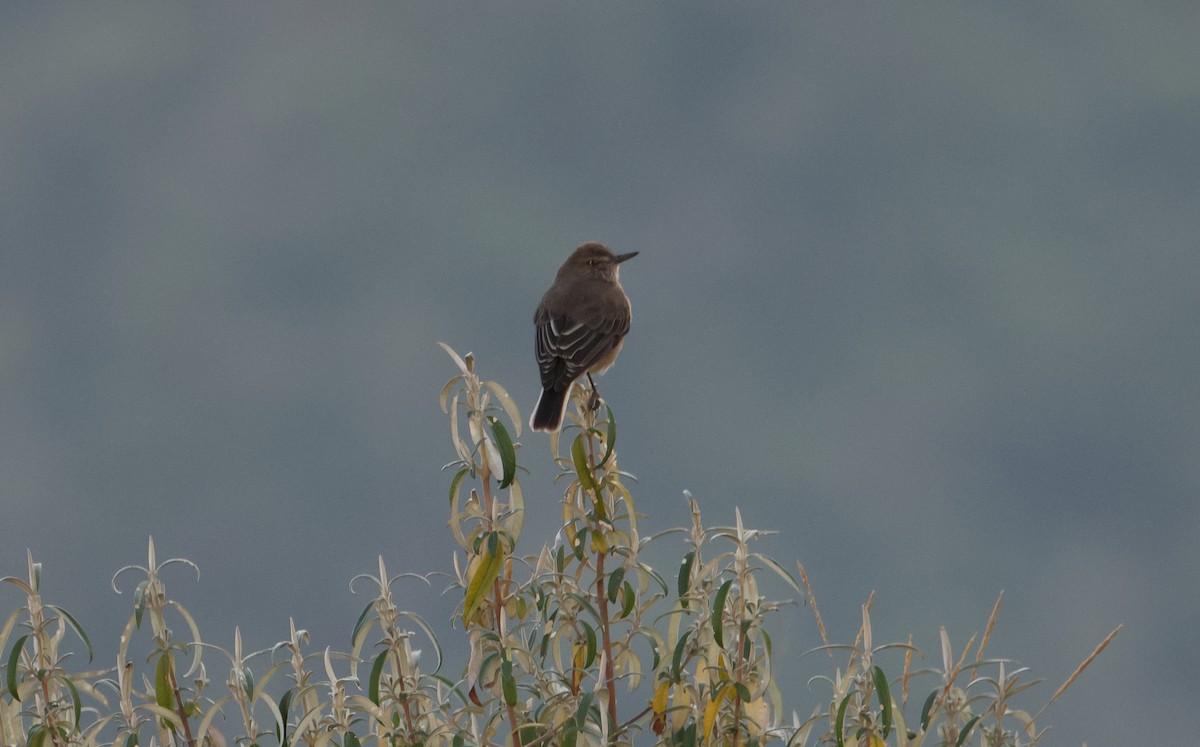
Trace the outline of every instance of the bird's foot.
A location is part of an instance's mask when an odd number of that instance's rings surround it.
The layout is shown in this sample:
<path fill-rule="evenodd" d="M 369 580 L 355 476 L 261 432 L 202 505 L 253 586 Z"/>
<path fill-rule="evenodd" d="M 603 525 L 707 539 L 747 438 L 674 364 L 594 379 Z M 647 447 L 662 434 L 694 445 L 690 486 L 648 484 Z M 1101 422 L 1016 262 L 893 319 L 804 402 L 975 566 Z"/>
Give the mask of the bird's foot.
<path fill-rule="evenodd" d="M 598 411 L 602 401 L 595 383 L 589 372 L 587 376 L 591 389 L 588 401 L 588 406 L 591 411 L 594 412 Z"/>

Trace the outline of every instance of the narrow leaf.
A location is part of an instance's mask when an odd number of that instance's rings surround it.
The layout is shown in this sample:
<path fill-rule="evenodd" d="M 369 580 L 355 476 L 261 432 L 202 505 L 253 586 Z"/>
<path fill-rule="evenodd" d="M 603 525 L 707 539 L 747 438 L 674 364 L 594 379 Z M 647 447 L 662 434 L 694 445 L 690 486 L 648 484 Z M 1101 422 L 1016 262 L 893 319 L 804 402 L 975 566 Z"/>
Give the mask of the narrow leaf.
<path fill-rule="evenodd" d="M 55 605 L 48 604 L 46 606 L 54 610 L 64 618 L 79 637 L 87 649 L 89 662 L 93 661 L 93 647 L 89 638 L 80 624 L 67 610 Z"/>
<path fill-rule="evenodd" d="M 134 612 L 135 620 L 135 626 L 140 629 L 147 602 L 146 596 L 146 592 L 149 582 L 146 580 L 139 583 L 135 589 L 134 597 L 135 601 L 135 608 Z"/>
<path fill-rule="evenodd" d="M 598 645 L 596 631 L 589 625 L 585 622 L 583 622 L 587 647 L 587 653 L 583 667 L 585 669 L 591 666 L 595 660 L 597 653 Z"/>
<path fill-rule="evenodd" d="M 451 348 L 446 344 L 439 341 L 437 345 L 443 349 L 452 359 L 463 374 L 468 374 L 470 370 L 465 361 Z"/>
<path fill-rule="evenodd" d="M 81 731 L 80 721 L 81 713 L 81 701 L 78 690 L 73 682 L 68 677 L 62 677 L 61 680 L 63 682 L 70 694 L 72 702 L 73 722 L 75 730 Z"/>
<path fill-rule="evenodd" d="M 578 727 L 582 729 L 586 726 L 586 720 L 594 699 L 594 692 L 589 691 L 583 695 L 577 708 L 574 721 Z"/>
<path fill-rule="evenodd" d="M 695 552 L 693 551 L 686 554 L 681 564 L 678 577 L 678 592 L 683 608 L 687 609 L 687 602 L 686 597 L 690 588 L 690 572 L 695 559 Z"/>
<path fill-rule="evenodd" d="M 376 658 L 373 664 L 369 679 L 368 692 L 368 699 L 377 706 L 381 706 L 380 699 L 379 688 L 382 672 L 386 663 L 389 651 L 384 649 Z"/>
<path fill-rule="evenodd" d="M 711 616 L 711 624 L 715 641 L 719 647 L 723 647 L 723 615 L 726 598 L 734 579 L 728 579 L 721 586 L 716 595 L 713 605 L 713 610 Z"/>
<path fill-rule="evenodd" d="M 449 497 L 451 505 L 453 505 L 459 489 L 462 480 L 471 471 L 467 468 L 461 468 L 454 476 L 450 484 L 450 493 Z"/>
<path fill-rule="evenodd" d="M 680 678 L 684 651 L 691 631 L 687 631 L 682 635 L 677 643 L 672 657 L 671 674 L 671 682 L 678 682 Z"/>
<path fill-rule="evenodd" d="M 282 720 L 277 724 L 276 735 L 277 739 L 282 747 L 287 747 L 289 740 L 288 729 L 290 713 L 290 704 L 293 696 L 294 690 L 290 689 L 284 693 L 279 702 L 278 709 Z"/>
<path fill-rule="evenodd" d="M 607 413 L 607 432 L 605 440 L 606 444 L 606 450 L 599 466 L 603 466 L 607 463 L 613 452 L 615 445 L 617 433 L 617 428 L 614 415 L 610 406 L 605 402 L 605 406 Z"/>
<path fill-rule="evenodd" d="M 519 410 L 511 396 L 508 393 L 501 385 L 493 381 L 483 381 L 482 385 L 491 390 L 496 397 L 515 429 L 516 436 L 520 438 L 522 426 L 522 421 Z"/>
<path fill-rule="evenodd" d="M 172 710 L 174 703 L 173 692 L 170 684 L 171 666 L 171 653 L 167 651 L 162 653 L 156 665 L 155 680 L 155 696 L 156 702 L 161 708 Z"/>
<path fill-rule="evenodd" d="M 371 626 L 369 624 L 364 627 L 364 623 L 368 621 L 368 616 L 374 606 L 374 601 L 367 604 L 359 616 L 352 631 L 352 635 L 351 639 L 352 647 L 357 647 L 360 635 Z"/>
<path fill-rule="evenodd" d="M 922 733 L 928 730 L 931 712 L 936 701 L 939 690 L 936 689 L 930 693 L 925 702 L 921 711 L 920 722 Z"/>
<path fill-rule="evenodd" d="M 981 716 L 975 716 L 965 724 L 956 742 L 955 747 L 962 747 L 966 740 L 970 732 L 979 720 Z"/>
<path fill-rule="evenodd" d="M 744 702 L 748 703 L 753 700 L 752 696 L 748 687 L 743 682 L 734 682 L 733 684 L 734 690 L 738 698 Z"/>
<path fill-rule="evenodd" d="M 502 663 L 501 671 L 502 679 L 502 688 L 505 704 L 510 707 L 515 706 L 517 702 L 517 691 L 511 659 L 505 658 Z"/>
<path fill-rule="evenodd" d="M 625 575 L 625 568 L 622 565 L 609 575 L 607 587 L 607 597 L 610 602 L 615 602 Z"/>
<path fill-rule="evenodd" d="M 511 485 L 516 475 L 516 457 L 513 442 L 507 430 L 499 419 L 489 416 L 488 419 L 493 431 L 495 443 L 500 452 L 502 468 L 502 475 L 499 484 L 499 488 L 504 489 Z"/>
<path fill-rule="evenodd" d="M 624 584 L 624 603 L 618 619 L 623 619 L 629 616 L 632 611 L 636 601 L 636 597 L 632 586 L 627 580 Z"/>
<path fill-rule="evenodd" d="M 873 666 L 873 678 L 882 710 L 882 725 L 883 731 L 882 736 L 885 740 L 890 734 L 893 719 L 892 700 L 886 675 L 879 666 Z"/>
<path fill-rule="evenodd" d="M 502 562 L 495 542 L 490 541 L 485 544 L 484 552 L 474 575 L 469 581 L 464 603 L 464 624 L 469 625 L 483 604 L 489 590 L 499 574 Z"/>
<path fill-rule="evenodd" d="M 17 686 L 17 667 L 23 647 L 28 635 L 26 634 L 17 639 L 14 643 L 11 649 L 8 657 L 6 666 L 5 679 L 7 690 L 15 701 L 20 702 L 20 699 Z"/>
<path fill-rule="evenodd" d="M 841 702 L 837 711 L 835 723 L 835 734 L 837 747 L 844 747 L 845 716 L 848 705 L 853 693 L 848 693 Z"/>
<path fill-rule="evenodd" d="M 598 487 L 591 469 L 588 464 L 584 443 L 584 434 L 580 433 L 574 440 L 571 448 L 573 464 L 580 482 L 584 489 L 592 491 L 599 501 Z"/>

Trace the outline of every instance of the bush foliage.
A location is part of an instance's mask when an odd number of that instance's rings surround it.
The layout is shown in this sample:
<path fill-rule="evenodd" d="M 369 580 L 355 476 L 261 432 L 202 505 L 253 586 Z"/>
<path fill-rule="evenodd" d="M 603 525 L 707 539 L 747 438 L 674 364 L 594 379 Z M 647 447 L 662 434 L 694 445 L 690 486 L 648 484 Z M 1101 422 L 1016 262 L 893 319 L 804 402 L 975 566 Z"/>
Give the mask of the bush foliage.
<path fill-rule="evenodd" d="M 134 577 L 133 611 L 120 637 L 116 667 L 89 671 L 68 670 L 70 640 L 92 655 L 91 638 L 70 612 L 41 598 L 41 566 L 29 555 L 26 578 L 3 578 L 24 595 L 24 602 L 0 626 L 5 683 L 0 698 L 0 746 L 63 747 L 70 745 L 275 745 L 286 747 L 441 745 L 847 745 L 1034 745 L 1044 735 L 1017 697 L 1037 681 L 985 654 L 1000 605 L 999 598 L 981 636 L 955 653 L 943 628 L 940 669 L 915 671 L 910 643 L 875 645 L 868 600 L 853 644 L 830 646 L 803 566 L 792 571 L 752 547 L 763 532 L 745 527 L 736 510 L 732 527 L 706 527 L 692 496 L 688 526 L 663 534 L 683 536 L 686 550 L 677 569 L 658 571 L 640 558 L 646 545 L 661 538 L 640 535 L 635 501 L 618 466 L 616 421 L 610 408 L 577 386 L 565 455 L 557 459 L 564 487 L 561 531 L 532 555 L 520 552 L 524 513 L 517 442 L 522 430 L 518 409 L 502 387 L 477 375 L 474 360 L 443 346 L 459 370 L 439 396 L 449 421 L 455 459 L 449 466 L 450 533 L 457 544 L 450 573 L 437 574 L 462 601 L 455 616 L 468 666 L 452 676 L 441 671 L 441 645 L 426 621 L 396 606 L 392 585 L 415 574 L 389 575 L 381 557 L 376 574 L 355 577 L 351 588 L 369 586 L 374 598 L 356 619 L 348 652 L 312 651 L 307 634 L 292 623 L 287 638 L 266 651 L 244 653 L 238 631 L 231 652 L 204 642 L 192 615 L 168 593 L 161 574 L 170 565 L 194 566 L 184 558 L 159 561 L 151 538 L 146 565 L 121 568 L 113 579 L 114 590 Z M 777 576 L 812 610 L 832 671 L 813 677 L 829 687 L 824 706 L 802 717 L 788 708 L 775 683 L 768 621 L 782 603 L 759 591 L 761 573 Z M 1055 701 L 1120 629 L 1109 635 L 1048 700 Z M 133 641 L 153 650 L 144 666 L 130 660 Z M 228 671 L 222 684 L 209 681 L 209 668 Z"/>

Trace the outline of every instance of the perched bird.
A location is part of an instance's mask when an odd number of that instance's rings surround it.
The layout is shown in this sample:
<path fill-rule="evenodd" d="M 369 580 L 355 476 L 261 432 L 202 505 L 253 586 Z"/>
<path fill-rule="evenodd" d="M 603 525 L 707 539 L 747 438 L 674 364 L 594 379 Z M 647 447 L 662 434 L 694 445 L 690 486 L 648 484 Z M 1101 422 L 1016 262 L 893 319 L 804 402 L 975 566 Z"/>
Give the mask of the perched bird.
<path fill-rule="evenodd" d="M 631 325 L 631 305 L 619 281 L 619 264 L 639 254 L 634 252 L 617 255 L 601 243 L 589 242 L 576 248 L 559 269 L 553 283 L 543 296 L 534 316 L 536 330 L 535 347 L 542 385 L 542 392 L 530 420 L 530 427 L 536 431 L 557 431 L 561 426 L 573 382 L 585 374 L 596 391 L 590 375 L 603 373 L 616 359 Z"/>

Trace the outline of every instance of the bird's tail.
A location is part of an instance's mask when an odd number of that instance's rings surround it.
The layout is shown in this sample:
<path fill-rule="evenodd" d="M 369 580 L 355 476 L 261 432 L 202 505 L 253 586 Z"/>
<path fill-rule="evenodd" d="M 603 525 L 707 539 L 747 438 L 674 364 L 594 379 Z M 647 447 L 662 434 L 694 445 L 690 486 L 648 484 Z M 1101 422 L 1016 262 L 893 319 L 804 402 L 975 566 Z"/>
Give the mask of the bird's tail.
<path fill-rule="evenodd" d="M 570 387 L 564 390 L 543 389 L 530 420 L 530 428 L 535 431 L 556 431 L 560 428 L 568 402 L 568 395 Z"/>

